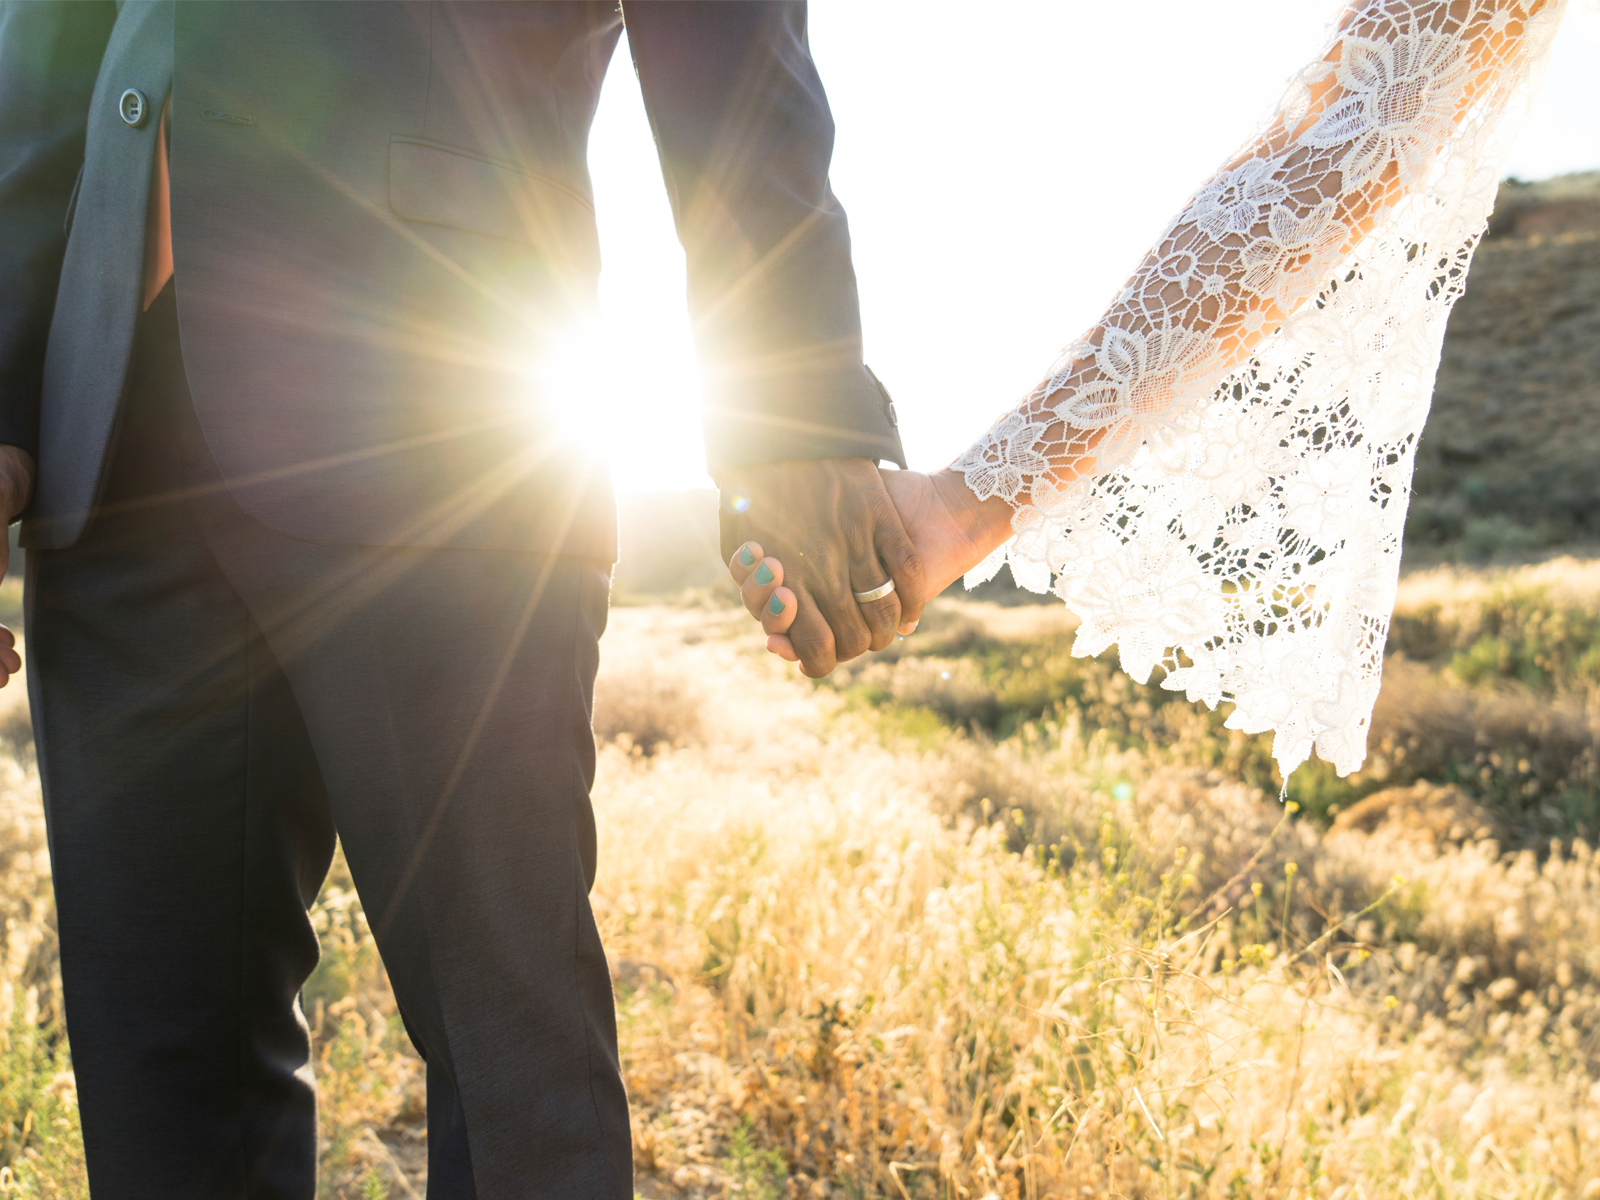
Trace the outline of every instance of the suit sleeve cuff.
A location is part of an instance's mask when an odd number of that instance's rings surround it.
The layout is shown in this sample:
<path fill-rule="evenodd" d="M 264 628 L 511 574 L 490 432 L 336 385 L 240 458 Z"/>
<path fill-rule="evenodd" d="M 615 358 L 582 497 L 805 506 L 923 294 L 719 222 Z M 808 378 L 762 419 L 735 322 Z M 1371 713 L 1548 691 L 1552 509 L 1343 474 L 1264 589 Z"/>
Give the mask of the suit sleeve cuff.
<path fill-rule="evenodd" d="M 859 364 L 852 367 L 793 378 L 778 387 L 768 387 L 753 397 L 747 384 L 707 387 L 705 425 L 708 465 L 714 478 L 723 470 L 758 463 L 845 457 L 861 457 L 906 467 L 894 402 L 869 368 Z"/>

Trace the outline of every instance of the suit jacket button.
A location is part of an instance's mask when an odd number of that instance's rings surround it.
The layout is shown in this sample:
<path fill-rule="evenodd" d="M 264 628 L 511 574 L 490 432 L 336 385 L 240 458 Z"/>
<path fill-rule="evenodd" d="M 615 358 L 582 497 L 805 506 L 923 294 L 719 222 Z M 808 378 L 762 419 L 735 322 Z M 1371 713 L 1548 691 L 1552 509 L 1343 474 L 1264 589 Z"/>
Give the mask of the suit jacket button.
<path fill-rule="evenodd" d="M 146 121 L 149 114 L 149 106 L 146 96 L 137 89 L 129 88 L 121 96 L 119 102 L 119 112 L 123 121 L 132 128 L 140 128 Z"/>

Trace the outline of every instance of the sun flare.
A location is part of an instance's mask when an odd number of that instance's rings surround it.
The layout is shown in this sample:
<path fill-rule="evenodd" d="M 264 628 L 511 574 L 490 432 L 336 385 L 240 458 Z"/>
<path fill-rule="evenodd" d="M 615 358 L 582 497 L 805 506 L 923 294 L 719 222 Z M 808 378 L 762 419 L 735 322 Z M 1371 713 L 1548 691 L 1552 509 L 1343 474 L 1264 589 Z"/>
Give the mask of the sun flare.
<path fill-rule="evenodd" d="M 929 3 L 910 21 L 902 5 L 813 0 L 807 32 L 837 125 L 830 180 L 850 219 L 867 360 L 897 399 L 908 456 L 918 469 L 941 466 L 963 450 L 989 419 L 1027 391 L 1061 345 L 1090 325 L 1185 197 L 1227 157 L 1279 96 L 1285 74 L 1321 41 L 1334 0 L 1236 0 L 1224 10 L 1160 0 L 1122 5 L 1018 4 L 1009 20 L 976 23 L 952 3 Z M 601 235 L 601 353 L 615 386 L 591 394 L 572 416 L 590 431 L 603 428 L 620 492 L 706 487 L 696 367 L 686 310 L 684 267 L 650 129 L 624 43 L 607 77 L 590 139 L 589 159 Z M 1588 117 L 1600 102 L 1600 78 L 1575 17 L 1557 45 L 1546 87 L 1507 168 L 1524 179 L 1600 166 L 1600 129 Z M 1086 53 L 1089 47 L 1137 45 L 1138 87 L 1128 87 L 1126 55 Z M 1113 136 L 1116 128 L 1160 132 L 1159 154 L 1146 138 Z M 1261 70 L 1208 73 L 1208 64 L 1261 63 Z M 975 81 L 973 87 L 947 87 L 955 63 Z M 959 169 L 952 169 L 951 145 L 960 144 Z M 1018 21 L 1032 32 L 1017 40 Z"/>

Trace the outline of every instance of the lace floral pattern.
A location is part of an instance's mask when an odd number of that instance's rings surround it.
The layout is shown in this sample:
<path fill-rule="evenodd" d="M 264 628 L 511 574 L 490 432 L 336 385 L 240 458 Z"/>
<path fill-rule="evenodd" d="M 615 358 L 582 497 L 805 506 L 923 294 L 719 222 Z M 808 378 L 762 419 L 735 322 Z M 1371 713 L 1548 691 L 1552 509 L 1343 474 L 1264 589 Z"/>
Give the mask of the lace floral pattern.
<path fill-rule="evenodd" d="M 1565 0 L 1359 0 L 1342 14 L 1323 56 L 1299 73 L 1259 134 L 1189 201 L 1092 332 L 1066 349 L 1045 378 L 956 463 L 979 498 L 999 495 L 1013 505 L 1013 538 L 967 577 L 970 587 L 1008 563 L 1019 586 L 1056 593 L 1083 619 L 1073 653 L 1093 656 L 1117 644 L 1125 670 L 1142 682 L 1161 666 L 1164 686 L 1211 705 L 1232 701 L 1229 727 L 1276 733 L 1273 754 L 1286 775 L 1315 751 L 1345 775 L 1362 764 L 1395 592 L 1416 441 L 1426 418 L 1447 318 L 1483 234 L 1510 139 L 1539 82 Z"/>
<path fill-rule="evenodd" d="M 1337 164 L 1342 187 L 1358 187 L 1394 164 L 1406 186 L 1424 185 L 1439 149 L 1448 142 L 1453 129 L 1456 106 L 1468 73 L 1463 45 L 1449 34 L 1412 27 L 1387 42 L 1351 37 L 1343 43 L 1337 77 L 1345 98 L 1327 110 L 1303 139 L 1307 146 L 1341 151 Z M 1503 10 L 1490 15 L 1487 32 L 1505 32 L 1510 12 Z"/>

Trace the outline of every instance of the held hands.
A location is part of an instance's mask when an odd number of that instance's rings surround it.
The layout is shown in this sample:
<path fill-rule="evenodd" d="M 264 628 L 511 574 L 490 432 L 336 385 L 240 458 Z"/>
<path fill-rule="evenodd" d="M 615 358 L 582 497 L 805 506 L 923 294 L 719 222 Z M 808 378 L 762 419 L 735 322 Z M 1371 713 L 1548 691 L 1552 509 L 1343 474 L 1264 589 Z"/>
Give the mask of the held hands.
<path fill-rule="evenodd" d="M 0 516 L 6 526 L 18 516 L 29 500 L 33 487 L 35 467 L 32 454 L 14 445 L 0 444 Z M 12 675 L 21 670 L 21 660 L 15 649 L 15 636 L 10 629 L 0 625 L 0 687 L 5 687 Z M 0 577 L 4 576 L 9 560 L 9 540 L 0 536 Z"/>
<path fill-rule="evenodd" d="M 898 627 L 915 626 L 927 594 L 922 563 L 874 463 L 860 457 L 760 464 L 730 472 L 722 480 L 722 550 L 744 591 L 747 608 L 759 620 L 775 591 L 782 591 L 788 614 L 783 627 L 792 658 L 808 676 L 822 677 L 838 663 L 890 644 Z M 858 605 L 853 593 L 874 590 L 890 579 L 895 589 L 879 599 Z M 741 544 L 768 547 L 774 557 L 762 563 L 741 550 Z"/>
<path fill-rule="evenodd" d="M 978 502 L 959 472 L 947 470 L 931 475 L 906 471 L 883 472 L 879 478 L 919 563 L 923 590 L 913 604 L 905 606 L 897 630 L 906 635 L 914 630 L 924 604 L 978 563 L 1011 536 L 1009 505 L 1000 499 Z M 813 677 L 826 674 L 834 663 L 819 671 L 797 644 L 794 631 L 819 615 L 807 604 L 808 594 L 785 584 L 785 567 L 776 544 L 765 554 L 761 541 L 752 538 L 729 557 L 729 571 L 740 586 L 746 608 L 768 634 L 767 649 L 790 661 L 800 661 L 803 673 Z M 886 603 L 891 597 L 860 606 L 863 611 Z M 889 642 L 874 640 L 870 648 L 877 651 Z M 844 661 L 856 655 L 839 653 L 835 660 Z M 851 590 L 868 590 L 871 582 Z"/>

